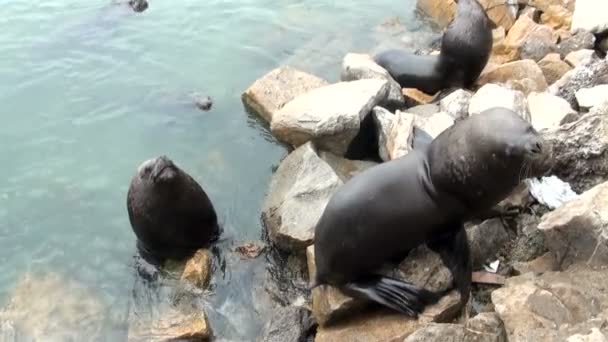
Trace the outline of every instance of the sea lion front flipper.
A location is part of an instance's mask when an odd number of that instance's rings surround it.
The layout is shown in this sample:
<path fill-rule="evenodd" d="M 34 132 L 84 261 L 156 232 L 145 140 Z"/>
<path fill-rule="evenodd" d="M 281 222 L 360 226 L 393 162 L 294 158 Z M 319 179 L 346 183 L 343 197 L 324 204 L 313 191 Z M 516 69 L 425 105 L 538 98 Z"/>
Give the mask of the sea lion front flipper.
<path fill-rule="evenodd" d="M 430 144 L 433 140 L 433 138 L 429 133 L 422 129 L 415 126 L 414 126 L 413 130 L 412 147 L 415 150 L 421 150 L 429 146 Z"/>
<path fill-rule="evenodd" d="M 396 279 L 380 275 L 370 275 L 353 282 L 349 282 L 341 287 L 344 292 L 352 297 L 374 301 L 404 314 L 416 317 L 422 312 L 427 305 L 436 303 L 446 292 L 433 292 L 423 289 L 418 288 L 412 284 Z"/>
<path fill-rule="evenodd" d="M 460 223 L 458 229 L 450 233 L 446 234 L 427 244 L 430 249 L 439 254 L 443 262 L 449 269 L 453 276 L 455 286 L 460 293 L 461 301 L 463 305 L 468 301 L 470 294 L 472 278 L 472 267 L 469 247 L 466 232 L 463 225 Z"/>

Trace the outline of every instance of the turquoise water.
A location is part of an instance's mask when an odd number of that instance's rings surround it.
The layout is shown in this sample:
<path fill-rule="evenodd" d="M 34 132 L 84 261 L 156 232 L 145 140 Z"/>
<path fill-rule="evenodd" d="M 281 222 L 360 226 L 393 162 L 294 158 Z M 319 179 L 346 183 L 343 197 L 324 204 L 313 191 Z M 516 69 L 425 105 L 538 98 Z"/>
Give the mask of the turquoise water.
<path fill-rule="evenodd" d="M 135 240 L 129 225 L 125 201 L 129 181 L 141 161 L 165 153 L 204 186 L 225 224 L 226 239 L 240 241 L 260 238 L 259 210 L 274 166 L 286 152 L 242 107 L 240 94 L 257 78 L 279 65 L 289 64 L 336 82 L 339 77 L 341 59 L 347 51 L 364 52 L 388 46 L 420 47 L 434 36 L 414 15 L 414 1 L 382 0 L 373 1 L 283 0 L 182 1 L 150 0 L 149 10 L 138 14 L 104 0 L 53 0 L 44 2 L 9 0 L 0 7 L 0 117 L 0 263 L 0 305 L 7 300 L 16 281 L 27 272 L 43 270 L 59 271 L 99 291 L 118 313 L 126 311 L 133 281 L 132 258 Z M 213 97 L 213 110 L 203 113 L 188 103 L 188 94 L 195 92 Z M 401 18 L 402 28 L 380 25 L 395 15 Z M 217 286 L 231 287 L 235 277 Z M 238 301 L 238 292 L 224 300 Z M 248 309 L 244 306 L 239 309 L 245 316 Z M 125 329 L 124 323 L 112 329 Z"/>

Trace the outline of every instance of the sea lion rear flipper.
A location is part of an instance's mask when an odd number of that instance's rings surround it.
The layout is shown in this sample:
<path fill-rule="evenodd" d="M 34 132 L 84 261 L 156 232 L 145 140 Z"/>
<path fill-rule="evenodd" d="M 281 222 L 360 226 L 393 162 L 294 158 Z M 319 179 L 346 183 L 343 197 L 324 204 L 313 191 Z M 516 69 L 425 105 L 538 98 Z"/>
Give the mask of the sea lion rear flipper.
<path fill-rule="evenodd" d="M 342 289 L 345 293 L 353 297 L 370 300 L 378 303 L 402 313 L 415 317 L 422 312 L 427 305 L 435 303 L 443 296 L 444 292 L 437 293 L 418 288 L 411 284 L 403 281 L 388 277 L 379 275 L 371 275 L 356 281 L 345 284 Z"/>
<path fill-rule="evenodd" d="M 468 242 L 465 229 L 463 225 L 459 223 L 459 228 L 450 233 L 446 234 L 431 242 L 426 244 L 430 249 L 439 254 L 443 262 L 451 272 L 454 280 L 454 284 L 460 293 L 461 301 L 463 305 L 468 301 L 470 294 L 472 278 L 472 267 Z"/>
<path fill-rule="evenodd" d="M 415 126 L 414 127 L 413 129 L 412 148 L 416 150 L 420 150 L 426 148 L 433 141 L 433 137 L 428 133 L 422 129 Z"/>

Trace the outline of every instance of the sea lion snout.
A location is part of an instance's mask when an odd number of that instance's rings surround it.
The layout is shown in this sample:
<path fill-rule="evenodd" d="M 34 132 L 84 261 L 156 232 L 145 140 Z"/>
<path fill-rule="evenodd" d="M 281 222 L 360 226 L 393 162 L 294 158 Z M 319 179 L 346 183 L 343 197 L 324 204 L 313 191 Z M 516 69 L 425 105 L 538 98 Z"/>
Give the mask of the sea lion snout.
<path fill-rule="evenodd" d="M 173 161 L 166 156 L 162 155 L 155 159 L 153 166 L 153 171 L 152 169 L 151 177 L 154 182 L 158 182 L 167 181 L 175 177 L 177 173 L 177 168 Z"/>

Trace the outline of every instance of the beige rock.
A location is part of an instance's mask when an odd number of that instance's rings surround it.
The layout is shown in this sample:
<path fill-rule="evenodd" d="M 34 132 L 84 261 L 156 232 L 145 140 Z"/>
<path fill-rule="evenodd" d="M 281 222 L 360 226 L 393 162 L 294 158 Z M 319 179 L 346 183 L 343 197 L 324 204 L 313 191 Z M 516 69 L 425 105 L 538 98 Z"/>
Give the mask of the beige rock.
<path fill-rule="evenodd" d="M 571 31 L 573 32 L 579 29 L 584 29 L 593 33 L 601 33 L 608 30 L 608 16 L 605 15 L 608 13 L 608 3 L 604 1 L 590 0 L 576 0 L 574 12 L 572 19 Z"/>
<path fill-rule="evenodd" d="M 555 210 L 544 215 L 538 227 L 544 233 L 546 245 L 556 258 L 558 264 L 564 269 L 576 263 L 592 266 L 602 266 L 608 263 L 608 182 L 601 184 L 582 194 L 576 199 L 565 204 Z"/>
<path fill-rule="evenodd" d="M 205 312 L 200 310 L 185 314 L 178 310 L 172 310 L 164 313 L 161 319 L 153 321 L 141 320 L 134 324 L 130 325 L 128 339 L 129 342 L 158 342 L 188 340 L 189 341 L 208 341 L 212 337 L 212 333 Z"/>
<path fill-rule="evenodd" d="M 590 63 L 592 59 L 596 56 L 594 50 L 590 49 L 581 49 L 583 50 L 574 51 L 570 53 L 565 57 L 565 61 L 573 67 L 577 67 L 577 66 Z"/>
<path fill-rule="evenodd" d="M 602 333 L 599 329 L 594 327 L 589 334 L 576 334 L 569 337 L 566 342 L 608 342 L 608 339 L 605 334 Z"/>
<path fill-rule="evenodd" d="M 432 101 L 434 96 L 425 93 L 417 89 L 413 88 L 403 88 L 402 91 L 403 96 L 407 99 L 406 103 L 407 102 L 409 106 L 413 106 L 417 105 L 426 104 Z"/>
<path fill-rule="evenodd" d="M 557 81 L 549 87 L 549 92 L 565 99 L 570 103 L 572 107 L 576 109 L 578 105 L 576 102 L 575 93 L 582 88 L 589 88 L 601 84 L 608 84 L 608 59 L 592 59 L 591 63 L 588 64 L 584 63 L 569 71 Z"/>
<path fill-rule="evenodd" d="M 503 323 L 495 313 L 481 313 L 467 321 L 465 325 L 459 324 L 448 324 L 432 323 L 418 330 L 406 338 L 403 342 L 458 342 L 462 341 L 481 342 L 506 342 L 506 332 Z"/>
<path fill-rule="evenodd" d="M 460 120 L 465 118 L 469 116 L 468 110 L 470 101 L 473 95 L 471 92 L 463 89 L 458 89 L 447 96 L 440 101 L 440 111 L 441 111 L 449 115 L 455 120 Z"/>
<path fill-rule="evenodd" d="M 502 27 L 508 31 L 513 25 L 515 21 L 517 12 L 513 11 L 507 0 L 479 0 L 480 3 L 485 10 L 488 16 L 496 25 Z"/>
<path fill-rule="evenodd" d="M 556 128 L 562 124 L 574 121 L 578 119 L 578 113 L 572 109 L 569 103 L 565 100 L 559 97 L 546 92 L 539 93 L 533 92 L 528 96 L 527 100 L 528 106 L 532 120 L 532 125 L 538 130 L 549 128 Z"/>
<path fill-rule="evenodd" d="M 453 0 L 417 0 L 416 10 L 429 17 L 435 21 L 439 27 L 445 28 L 452 20 L 455 14 L 457 5 Z"/>
<path fill-rule="evenodd" d="M 401 90 L 401 86 L 393 79 L 387 71 L 376 63 L 374 61 L 370 55 L 366 54 L 348 53 L 344 58 L 342 64 L 341 81 L 351 81 L 363 79 L 381 79 L 389 82 L 389 92 L 386 100 L 379 104 L 382 106 L 395 107 L 399 107 L 405 104 L 403 95 Z"/>
<path fill-rule="evenodd" d="M 386 161 L 390 160 L 390 157 L 388 149 L 388 140 L 391 133 L 392 129 L 393 122 L 396 116 L 392 113 L 385 109 L 381 107 L 374 107 L 372 114 L 377 128 L 378 143 L 379 149 L 379 155 L 382 160 Z"/>
<path fill-rule="evenodd" d="M 208 249 L 200 249 L 186 262 L 183 273 L 181 277 L 181 281 L 186 281 L 202 289 L 208 286 L 211 276 L 212 257 Z"/>
<path fill-rule="evenodd" d="M 551 252 L 548 252 L 537 258 L 527 262 L 515 262 L 513 266 L 515 270 L 521 274 L 524 274 L 530 272 L 538 273 L 542 273 L 552 271 L 558 271 L 558 266 L 555 258 Z"/>
<path fill-rule="evenodd" d="M 469 114 L 472 115 L 479 114 L 488 109 L 494 107 L 503 107 L 514 111 L 520 115 L 521 117 L 530 122 L 531 120 L 526 98 L 521 91 L 509 89 L 492 83 L 488 83 L 481 87 L 471 99 L 469 105 Z"/>
<path fill-rule="evenodd" d="M 553 53 L 545 56 L 538 64 L 542 71 L 548 84 L 553 84 L 558 80 L 565 74 L 573 68 L 567 63 L 561 60 L 559 53 Z"/>
<path fill-rule="evenodd" d="M 418 127 L 428 133 L 434 138 L 454 123 L 454 119 L 447 114 L 442 112 L 434 114 L 429 117 L 425 117 L 400 111 L 396 111 L 391 128 L 386 140 L 386 150 L 390 159 L 395 159 L 405 155 L 411 150 L 414 127 Z"/>
<path fill-rule="evenodd" d="M 319 148 L 332 152 L 338 155 L 343 155 L 352 141 L 359 131 L 361 121 L 370 113 L 373 107 L 386 100 L 389 88 L 389 81 L 376 79 L 364 79 L 356 81 L 341 82 L 317 88 L 295 98 L 274 114 L 270 127 L 273 135 L 282 141 L 297 147 L 309 141 L 314 141 Z"/>
<path fill-rule="evenodd" d="M 532 92 L 541 92 L 546 90 L 548 86 L 541 68 L 532 60 L 522 60 L 504 64 L 481 74 L 477 83 L 483 85 L 488 83 L 505 84 L 509 85 L 513 88 L 521 91 L 527 95 Z M 526 80 L 530 80 L 532 82 L 526 82 Z"/>
<path fill-rule="evenodd" d="M 421 245 L 411 251 L 408 255 L 399 265 L 396 275 L 398 278 L 406 280 L 418 287 L 433 291 L 441 291 L 450 287 L 454 281 L 450 270 L 446 267 L 438 254 L 432 251 L 425 245 Z"/>
<path fill-rule="evenodd" d="M 522 52 L 525 44 L 532 44 L 527 48 L 530 50 L 543 50 L 546 54 L 551 52 L 557 42 L 557 37 L 552 29 L 548 26 L 535 23 L 529 15 L 521 15 L 508 32 L 504 42 L 504 47 L 501 55 L 504 55 L 504 61 L 508 62 L 517 60 Z M 538 51 L 533 54 L 538 55 L 543 53 Z"/>
<path fill-rule="evenodd" d="M 304 72 L 289 66 L 283 66 L 273 70 L 254 82 L 241 96 L 245 107 L 262 117 L 266 122 L 270 123 L 274 112 L 279 109 L 286 103 L 298 96 L 311 90 L 328 84 L 328 82 L 316 76 Z"/>
<path fill-rule="evenodd" d="M 494 291 L 491 296 L 496 311 L 504 322 L 508 336 L 508 341 L 565 341 L 568 337 L 578 334 L 588 334 L 590 329 L 595 328 L 606 331 L 606 321 L 608 317 L 608 295 L 605 290 L 605 285 L 608 280 L 608 273 L 604 271 L 589 270 L 581 268 L 570 270 L 566 272 L 547 272 L 539 276 L 529 273 L 516 277 L 508 278 L 505 286 Z"/>
<path fill-rule="evenodd" d="M 572 11 L 568 9 L 568 7 L 563 0 L 529 0 L 528 4 L 538 9 L 542 12 L 541 17 L 541 22 L 546 25 L 556 30 L 559 29 L 563 29 L 570 30 L 572 19 Z"/>
<path fill-rule="evenodd" d="M 576 92 L 575 96 L 579 106 L 585 108 L 589 108 L 597 106 L 603 103 L 608 102 L 608 84 L 602 84 L 589 88 L 583 88 Z"/>

